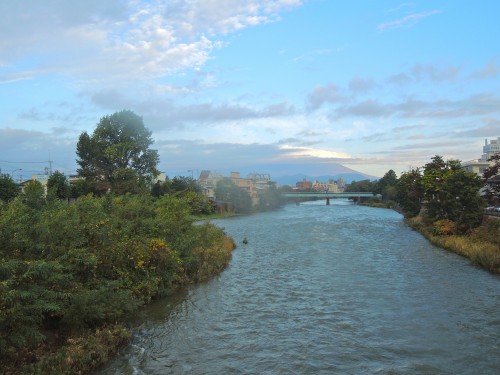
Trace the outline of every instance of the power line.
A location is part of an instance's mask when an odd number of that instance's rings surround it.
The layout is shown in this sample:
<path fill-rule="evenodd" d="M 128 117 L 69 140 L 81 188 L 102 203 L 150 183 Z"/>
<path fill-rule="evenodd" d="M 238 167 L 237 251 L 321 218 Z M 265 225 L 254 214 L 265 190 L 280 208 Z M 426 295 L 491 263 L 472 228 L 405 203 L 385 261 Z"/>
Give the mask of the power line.
<path fill-rule="evenodd" d="M 31 163 L 35 164 L 52 163 L 52 161 L 38 161 L 40 162 L 34 161 L 10 161 L 0 160 L 0 162 L 4 163 L 19 164 L 31 164 Z"/>

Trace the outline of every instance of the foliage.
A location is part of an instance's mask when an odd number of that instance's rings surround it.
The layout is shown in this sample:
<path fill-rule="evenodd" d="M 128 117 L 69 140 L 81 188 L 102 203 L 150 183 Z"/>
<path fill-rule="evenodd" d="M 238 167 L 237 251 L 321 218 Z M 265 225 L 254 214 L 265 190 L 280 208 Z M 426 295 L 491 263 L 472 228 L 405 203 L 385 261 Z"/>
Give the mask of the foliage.
<path fill-rule="evenodd" d="M 19 189 L 17 185 L 11 177 L 10 175 L 6 174 L 0 174 L 0 201 L 2 201 L 7 202 L 16 197 L 20 193 Z"/>
<path fill-rule="evenodd" d="M 466 172 L 462 169 L 459 160 L 453 160 L 445 161 L 439 156 L 435 156 L 431 161 L 425 165 L 421 183 L 426 201 L 426 209 L 428 217 L 433 220 L 448 219 L 456 222 L 461 226 L 463 231 L 468 230 L 479 225 L 481 221 L 484 202 L 479 193 L 479 189 L 481 186 L 481 180 L 473 173 Z"/>
<path fill-rule="evenodd" d="M 377 182 L 375 186 L 374 192 L 382 195 L 382 199 L 385 201 L 394 200 L 397 194 L 397 189 L 398 179 L 396 173 L 391 169 L 380 179 Z"/>
<path fill-rule="evenodd" d="M 377 189 L 377 182 L 371 181 L 367 179 L 366 180 L 356 181 L 351 182 L 351 183 L 346 186 L 345 192 L 375 192 Z"/>
<path fill-rule="evenodd" d="M 40 209 L 45 203 L 45 189 L 39 181 L 35 180 L 30 180 L 24 188 L 24 192 L 21 196 L 26 204 L 30 207 L 34 209 Z"/>
<path fill-rule="evenodd" d="M 424 193 L 421 184 L 421 180 L 422 176 L 418 168 L 403 173 L 398 180 L 397 187 L 396 200 L 406 216 L 411 217 L 418 215 L 421 209 L 423 196 Z"/>
<path fill-rule="evenodd" d="M 493 164 L 483 172 L 483 179 L 484 183 L 483 192 L 485 198 L 490 205 L 495 206 L 500 206 L 500 154 L 494 154 L 489 160 Z"/>
<path fill-rule="evenodd" d="M 285 199 L 283 195 L 281 190 L 277 188 L 273 185 L 272 185 L 259 194 L 259 204 L 258 209 L 261 211 L 272 210 L 281 207 L 285 203 Z"/>
<path fill-rule="evenodd" d="M 463 233 L 481 224 L 482 212 L 485 204 L 484 199 L 479 195 L 479 190 L 482 184 L 480 179 L 475 174 L 464 171 L 458 160 L 445 160 L 440 156 L 436 155 L 424 166 L 422 175 L 419 169 L 415 169 L 402 174 L 397 184 L 397 191 L 396 195 L 398 203 L 407 217 L 412 217 L 418 214 L 423 206 L 425 207 L 425 215 L 433 222 L 446 219 L 456 223 L 459 231 Z"/>
<path fill-rule="evenodd" d="M 157 151 L 149 148 L 152 144 L 151 132 L 144 125 L 142 118 L 131 111 L 124 110 L 102 118 L 91 136 L 84 132 L 80 135 L 77 145 L 78 165 L 79 165 L 78 174 L 94 183 L 94 187 L 99 194 L 110 190 L 118 194 L 123 194 L 127 192 L 136 193 L 142 192 L 159 173 L 156 167 L 159 159 Z"/>
<path fill-rule="evenodd" d="M 0 362 L 6 361 L 10 363 L 21 353 L 27 353 L 48 340 L 47 331 L 56 330 L 60 339 L 107 324 L 123 321 L 127 315 L 141 305 L 163 294 L 171 288 L 182 283 L 205 279 L 227 265 L 234 244 L 228 241 L 221 229 L 211 226 L 193 226 L 188 217 L 191 209 L 186 199 L 168 195 L 157 199 L 149 195 L 124 195 L 115 197 L 109 194 L 99 198 L 84 196 L 71 205 L 57 200 L 46 204 L 38 204 L 39 186 L 34 182 L 28 193 L 0 206 L 0 312 Z"/>
<path fill-rule="evenodd" d="M 112 326 L 107 326 L 86 332 L 79 336 L 68 338 L 65 344 L 52 355 L 43 358 L 37 363 L 27 365 L 22 368 L 21 373 L 32 374 L 45 374 L 50 375 L 54 374 L 63 375 L 68 375 L 89 373 L 105 363 L 116 353 L 117 349 L 130 340 L 130 332 L 121 325 L 114 325 Z"/>
<path fill-rule="evenodd" d="M 177 197 L 185 201 L 191 209 L 191 215 L 207 215 L 213 213 L 215 210 L 213 203 L 201 193 L 201 187 L 197 181 L 190 177 L 181 177 L 177 176 L 170 180 L 168 179 L 162 182 L 159 181 L 154 184 L 151 191 L 151 195 L 155 197 L 160 197 L 169 194 Z"/>
<path fill-rule="evenodd" d="M 218 200 L 225 203 L 228 211 L 232 211 L 236 213 L 251 213 L 252 203 L 251 198 L 247 191 L 243 188 L 238 187 L 230 178 L 223 178 L 217 182 L 215 190 L 215 194 Z"/>
<path fill-rule="evenodd" d="M 450 220 L 446 219 L 442 219 L 437 221 L 433 223 L 434 234 L 439 235 L 449 235 L 456 234 L 457 232 L 457 227 L 456 223 Z"/>
<path fill-rule="evenodd" d="M 49 195 L 53 194 L 56 198 L 66 200 L 70 196 L 71 190 L 70 186 L 64 174 L 56 170 L 48 179 L 47 184 L 48 193 Z"/>
<path fill-rule="evenodd" d="M 441 235 L 435 234 L 434 226 L 430 225 L 420 216 L 407 220 L 409 225 L 420 232 L 430 241 L 435 245 L 454 252 L 470 259 L 473 264 L 476 264 L 493 273 L 500 274 L 500 247 L 498 241 L 498 235 L 500 227 L 500 220 L 495 219 L 473 230 L 470 235 Z"/>

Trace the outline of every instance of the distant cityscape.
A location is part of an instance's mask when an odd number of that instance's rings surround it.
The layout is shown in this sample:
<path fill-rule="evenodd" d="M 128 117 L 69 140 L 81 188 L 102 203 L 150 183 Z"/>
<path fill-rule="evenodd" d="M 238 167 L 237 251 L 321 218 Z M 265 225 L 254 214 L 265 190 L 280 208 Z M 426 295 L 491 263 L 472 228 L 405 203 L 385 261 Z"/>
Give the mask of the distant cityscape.
<path fill-rule="evenodd" d="M 337 178 L 313 178 L 303 177 L 292 185 L 286 184 L 280 184 L 272 180 L 270 173 L 250 173 L 246 177 L 242 177 L 239 172 L 231 172 L 228 177 L 216 171 L 206 170 L 202 170 L 197 178 L 194 174 L 194 170 L 189 170 L 191 173 L 191 178 L 195 179 L 201 186 L 203 194 L 210 199 L 215 199 L 215 189 L 217 182 L 227 177 L 237 186 L 245 190 L 251 198 L 254 205 L 259 203 L 259 194 L 270 187 L 287 186 L 292 190 L 305 190 L 321 192 L 340 193 L 344 191 L 348 182 L 345 178 L 341 176 Z M 477 159 L 462 162 L 462 166 L 465 170 L 476 174 L 481 177 L 484 171 L 492 164 L 488 160 L 494 155 L 500 153 L 500 136 L 495 139 L 486 139 L 482 150 L 482 155 Z M 38 174 L 33 174 L 29 180 L 22 179 L 22 175 L 17 179 L 19 187 L 23 189 L 29 181 L 34 180 L 38 181 L 46 188 L 47 182 L 49 177 L 52 173 L 52 161 L 49 167 L 44 168 L 44 173 Z M 78 180 L 82 178 L 77 175 L 65 176 L 70 184 L 74 184 Z M 156 180 L 161 182 L 166 180 L 168 177 L 165 173 L 161 173 Z M 15 180 L 14 172 L 22 172 L 21 167 L 10 172 L 11 177 Z M 362 173 L 357 175 L 363 177 Z"/>

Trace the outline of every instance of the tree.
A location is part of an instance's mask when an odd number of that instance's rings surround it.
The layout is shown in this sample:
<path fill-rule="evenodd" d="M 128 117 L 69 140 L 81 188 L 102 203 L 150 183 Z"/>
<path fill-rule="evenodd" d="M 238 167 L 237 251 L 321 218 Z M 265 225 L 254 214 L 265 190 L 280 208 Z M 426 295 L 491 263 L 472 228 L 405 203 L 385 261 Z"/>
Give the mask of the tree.
<path fill-rule="evenodd" d="M 70 195 L 70 186 L 65 176 L 60 172 L 56 170 L 49 178 L 47 182 L 48 195 L 54 194 L 55 198 L 66 200 Z"/>
<path fill-rule="evenodd" d="M 425 165 L 423 175 L 421 180 L 421 184 L 426 202 L 426 208 L 427 216 L 433 221 L 447 219 L 459 224 L 463 231 L 470 229 L 480 224 L 484 202 L 479 193 L 479 189 L 481 186 L 481 179 L 473 173 L 465 172 L 461 167 L 460 161 L 456 160 L 450 160 L 444 161 L 441 156 L 436 156 L 431 159 L 431 162 Z"/>
<path fill-rule="evenodd" d="M 345 191 L 348 192 L 375 192 L 377 183 L 366 179 L 367 180 L 355 181 L 354 181 L 347 185 Z"/>
<path fill-rule="evenodd" d="M 77 162 L 80 167 L 77 171 L 79 175 L 94 183 L 98 194 L 111 190 L 118 194 L 122 194 L 128 192 L 137 193 L 146 188 L 159 173 L 157 166 L 159 159 L 158 152 L 149 148 L 152 144 L 151 131 L 146 128 L 141 117 L 129 110 L 125 110 L 104 117 L 103 116 L 91 136 L 84 132 L 80 135 L 77 145 Z"/>
<path fill-rule="evenodd" d="M 0 174 L 0 200 L 7 202 L 16 197 L 19 193 L 19 189 L 17 185 L 11 177 L 10 175 L 6 174 Z"/>
<path fill-rule="evenodd" d="M 264 210 L 275 209 L 281 206 L 285 203 L 285 199 L 283 195 L 281 190 L 277 189 L 275 185 L 272 185 L 259 194 L 259 209 Z"/>
<path fill-rule="evenodd" d="M 251 198 L 247 191 L 242 188 L 238 187 L 231 179 L 226 177 L 218 181 L 216 185 L 215 192 L 217 199 L 226 203 L 229 211 L 233 211 L 237 213 L 248 213 L 251 211 L 252 203 Z"/>
<path fill-rule="evenodd" d="M 482 185 L 481 178 L 474 173 L 464 171 L 463 169 L 456 170 L 445 182 L 443 189 L 445 191 L 447 203 L 446 212 L 447 218 L 459 224 L 460 228 L 464 232 L 480 225 L 482 221 L 482 216 L 485 205 L 484 199 L 480 196 L 479 191 Z"/>
<path fill-rule="evenodd" d="M 442 219 L 447 219 L 449 203 L 449 199 L 444 188 L 447 179 L 457 171 L 461 169 L 460 162 L 457 160 L 444 161 L 442 157 L 437 155 L 432 158 L 430 162 L 425 165 L 423 175 L 421 182 L 426 200 L 426 209 L 429 217 L 437 220 Z"/>
<path fill-rule="evenodd" d="M 484 183 L 483 192 L 485 198 L 490 205 L 496 206 L 500 205 L 500 154 L 497 153 L 487 160 L 493 164 L 483 172 L 483 179 Z"/>
<path fill-rule="evenodd" d="M 377 182 L 375 192 L 381 194 L 384 201 L 391 200 L 395 199 L 396 195 L 396 188 L 398 180 L 396 173 L 391 169 Z"/>
<path fill-rule="evenodd" d="M 23 195 L 23 199 L 27 206 L 36 210 L 40 209 L 44 206 L 45 202 L 45 189 L 39 181 L 35 180 L 30 180 L 27 184 L 24 189 Z"/>
<path fill-rule="evenodd" d="M 396 199 L 406 217 L 413 217 L 418 215 L 421 209 L 423 196 L 423 190 L 421 184 L 421 175 L 420 170 L 418 168 L 405 172 L 403 172 L 397 183 Z"/>
<path fill-rule="evenodd" d="M 170 182 L 170 191 L 175 192 L 190 192 L 201 193 L 201 187 L 197 181 L 191 177 L 175 176 Z"/>

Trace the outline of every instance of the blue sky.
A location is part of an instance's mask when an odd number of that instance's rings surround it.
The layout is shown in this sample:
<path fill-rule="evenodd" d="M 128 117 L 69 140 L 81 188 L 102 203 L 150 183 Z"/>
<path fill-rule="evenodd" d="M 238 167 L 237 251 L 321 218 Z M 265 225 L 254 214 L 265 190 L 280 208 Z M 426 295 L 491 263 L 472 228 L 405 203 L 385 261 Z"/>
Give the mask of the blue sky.
<path fill-rule="evenodd" d="M 1 172 L 27 178 L 52 163 L 52 167 L 70 175 L 77 170 L 75 148 L 78 137 L 83 131 L 92 132 L 101 117 L 128 108 L 141 116 L 153 135 L 160 158 L 159 169 L 172 176 L 205 169 L 278 174 L 331 174 L 336 163 L 377 177 L 392 169 L 398 173 L 425 164 L 436 154 L 464 161 L 480 157 L 485 140 L 500 137 L 500 2 L 495 0 L 403 1 L 263 0 L 119 0 L 31 1 L 3 0 L 0 4 L 0 154 Z"/>

